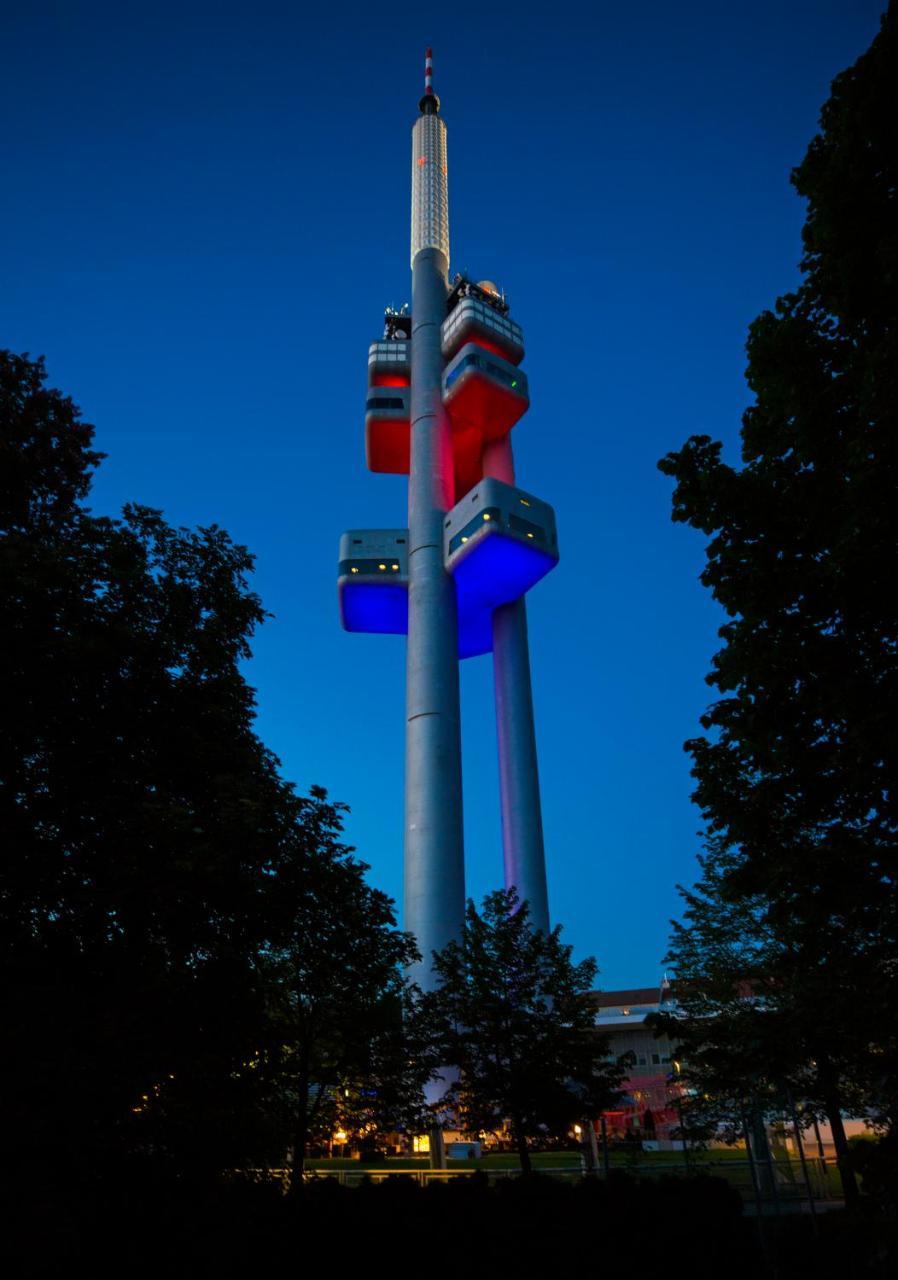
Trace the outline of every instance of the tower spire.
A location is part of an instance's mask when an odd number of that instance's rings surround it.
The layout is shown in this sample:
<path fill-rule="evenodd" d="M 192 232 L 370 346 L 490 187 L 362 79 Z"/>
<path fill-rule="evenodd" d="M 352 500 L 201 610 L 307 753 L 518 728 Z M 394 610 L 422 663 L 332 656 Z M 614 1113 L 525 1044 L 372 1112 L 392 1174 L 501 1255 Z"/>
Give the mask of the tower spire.
<path fill-rule="evenodd" d="M 438 114 L 440 106 L 440 99 L 434 92 L 432 82 L 432 49 L 428 46 L 425 51 L 424 79 L 425 91 L 418 105 L 423 115 Z"/>
<path fill-rule="evenodd" d="M 429 46 L 425 53 L 425 91 L 420 101 L 420 114 L 412 129 L 412 193 L 411 260 L 413 265 L 416 254 L 424 248 L 437 248 L 444 257 L 443 272 L 448 272 L 449 256 L 448 188 L 446 125 L 439 113 L 440 101 L 432 88 L 432 52 Z M 445 307 L 439 322 L 445 317 Z"/>

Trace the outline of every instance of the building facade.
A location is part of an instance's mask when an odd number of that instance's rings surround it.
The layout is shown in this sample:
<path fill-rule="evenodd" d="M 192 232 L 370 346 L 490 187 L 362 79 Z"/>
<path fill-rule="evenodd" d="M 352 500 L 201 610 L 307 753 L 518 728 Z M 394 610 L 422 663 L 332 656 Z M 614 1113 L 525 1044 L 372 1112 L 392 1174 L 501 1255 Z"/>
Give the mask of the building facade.
<path fill-rule="evenodd" d="M 679 1124 L 678 1101 L 682 1092 L 677 1080 L 679 1065 L 673 1057 L 673 1046 L 667 1036 L 656 1037 L 651 1028 L 644 1024 L 651 1013 L 675 1011 L 676 1002 L 669 985 L 663 982 L 660 987 L 632 989 L 594 993 L 597 1028 L 608 1037 L 610 1050 L 614 1057 L 632 1053 L 633 1062 L 624 1085 L 624 1097 L 620 1106 L 604 1115 L 607 1135 L 610 1140 L 637 1141 L 648 1144 L 657 1143 L 660 1150 L 674 1145 L 673 1132 Z"/>

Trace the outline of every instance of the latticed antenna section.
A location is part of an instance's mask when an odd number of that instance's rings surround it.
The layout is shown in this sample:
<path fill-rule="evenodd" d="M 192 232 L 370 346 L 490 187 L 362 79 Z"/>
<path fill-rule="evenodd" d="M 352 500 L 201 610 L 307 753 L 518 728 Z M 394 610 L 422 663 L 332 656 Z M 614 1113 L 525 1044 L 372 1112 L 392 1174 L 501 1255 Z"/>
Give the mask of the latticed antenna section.
<path fill-rule="evenodd" d="M 412 206 L 411 229 L 411 262 L 420 250 L 427 248 L 438 248 L 449 262 L 448 181 L 446 127 L 438 114 L 427 114 L 419 117 L 413 128 L 412 143 Z"/>

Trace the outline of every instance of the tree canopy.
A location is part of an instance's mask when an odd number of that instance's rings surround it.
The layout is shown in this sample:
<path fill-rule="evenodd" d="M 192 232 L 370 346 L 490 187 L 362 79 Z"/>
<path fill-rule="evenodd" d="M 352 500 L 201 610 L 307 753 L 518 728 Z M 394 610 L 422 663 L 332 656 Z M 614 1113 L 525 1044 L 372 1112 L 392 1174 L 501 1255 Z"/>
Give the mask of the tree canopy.
<path fill-rule="evenodd" d="M 685 987 L 700 1004 L 702 982 L 723 1001 L 721 985 L 709 981 L 725 958 L 731 996 L 737 979 L 764 985 L 764 999 L 735 1005 L 736 1022 L 715 1018 L 713 1040 L 725 1050 L 725 1030 L 749 1022 L 759 1039 L 752 1060 L 769 1078 L 772 1046 L 780 1077 L 817 1065 L 811 1096 L 823 1097 L 833 1122 L 858 1081 L 868 1082 L 868 1105 L 894 1117 L 896 1097 L 884 1084 L 897 1050 L 894 1020 L 881 1017 L 892 985 L 898 932 L 898 735 L 898 611 L 894 586 L 898 570 L 898 285 L 898 14 L 892 4 L 870 49 L 835 80 L 815 137 L 791 181 L 807 203 L 800 285 L 752 323 L 748 340 L 748 383 L 755 399 L 743 417 L 741 468 L 724 463 L 720 443 L 698 435 L 658 464 L 676 482 L 673 516 L 710 536 L 702 580 L 729 616 L 707 681 L 720 695 L 701 720 L 706 735 L 687 743 L 707 834 L 702 883 L 687 899 L 688 928 L 675 934 L 672 958 L 689 980 Z M 738 1079 L 739 1035 L 727 1066 Z M 782 1015 L 774 1038 L 767 1036 L 777 1011 Z"/>
<path fill-rule="evenodd" d="M 419 955 L 412 936 L 397 931 L 391 899 L 365 882 L 362 863 L 350 859 L 318 866 L 313 895 L 283 876 L 284 918 L 271 944 L 261 950 L 255 962 L 265 995 L 267 1027 L 258 1058 L 272 1108 L 291 1139 L 294 1180 L 301 1178 L 309 1141 L 326 1142 L 335 1131 L 344 1130 L 358 1140 L 375 1142 L 378 1131 L 424 1127 L 424 1087 L 432 1065 L 425 1047 L 416 1040 L 416 1003 L 404 971 Z"/>
<path fill-rule="evenodd" d="M 390 902 L 364 883 L 364 866 L 341 841 L 342 811 L 319 787 L 302 797 L 279 774 L 278 762 L 254 731 L 254 695 L 239 667 L 265 612 L 249 585 L 252 557 L 217 527 L 172 529 L 157 511 L 129 504 L 119 520 L 95 515 L 84 505 L 100 455 L 93 447 L 93 432 L 70 399 L 47 386 L 44 363 L 2 351 L 0 358 L 0 643 L 6 700 L 0 733 L 0 826 L 5 842 L 0 874 L 0 977 L 5 993 L 4 1032 L 15 1051 L 3 1056 L 11 1163 L 56 1157 L 53 1168 L 106 1166 L 130 1151 L 219 1166 L 283 1153 L 297 1129 L 271 1101 L 272 1081 L 254 1065 L 271 1046 L 279 991 L 323 1008 L 327 988 L 339 999 L 355 984 L 373 1004 L 392 997 L 408 941 L 396 932 Z"/>
<path fill-rule="evenodd" d="M 462 937 L 434 955 L 434 967 L 441 985 L 424 1000 L 437 1062 L 452 1064 L 443 1100 L 468 1132 L 499 1131 L 508 1122 L 524 1169 L 530 1171 L 528 1139 L 563 1134 L 574 1122 L 593 1118 L 614 1101 L 624 1072 L 609 1056 L 607 1040 L 596 1031 L 594 1007 L 589 997 L 598 970 L 592 957 L 574 964 L 570 947 L 560 941 L 560 926 L 546 934 L 532 928 L 526 903 L 519 904 L 515 890 L 487 894 L 480 913 L 469 900 Z"/>

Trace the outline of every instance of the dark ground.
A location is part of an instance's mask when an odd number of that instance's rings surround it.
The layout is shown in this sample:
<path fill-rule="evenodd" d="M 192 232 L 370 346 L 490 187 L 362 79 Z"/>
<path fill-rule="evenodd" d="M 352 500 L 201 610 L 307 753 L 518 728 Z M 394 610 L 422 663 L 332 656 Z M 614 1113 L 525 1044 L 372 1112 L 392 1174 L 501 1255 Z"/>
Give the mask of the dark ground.
<path fill-rule="evenodd" d="M 766 1240 L 759 1237 L 757 1223 L 743 1216 L 740 1198 L 724 1181 L 713 1177 L 635 1179 L 615 1172 L 606 1182 L 568 1184 L 543 1176 L 506 1180 L 493 1187 L 478 1177 L 423 1188 L 404 1178 L 350 1190 L 324 1180 L 286 1197 L 278 1185 L 247 1181 L 197 1184 L 130 1175 L 113 1186 L 90 1186 L 73 1179 L 70 1189 L 45 1189 L 14 1207 L 4 1241 L 13 1254 L 8 1274 L 17 1277 L 63 1277 L 78 1271 L 94 1277 L 218 1277 L 314 1273 L 359 1276 L 426 1271 L 436 1277 L 543 1273 L 604 1278 L 619 1274 L 635 1280 L 672 1276 L 700 1280 L 798 1280 L 836 1277 L 892 1280 L 898 1272 L 898 1224 L 832 1212 L 819 1220 L 820 1239 L 815 1239 L 810 1218 L 798 1216 L 765 1222 Z"/>

